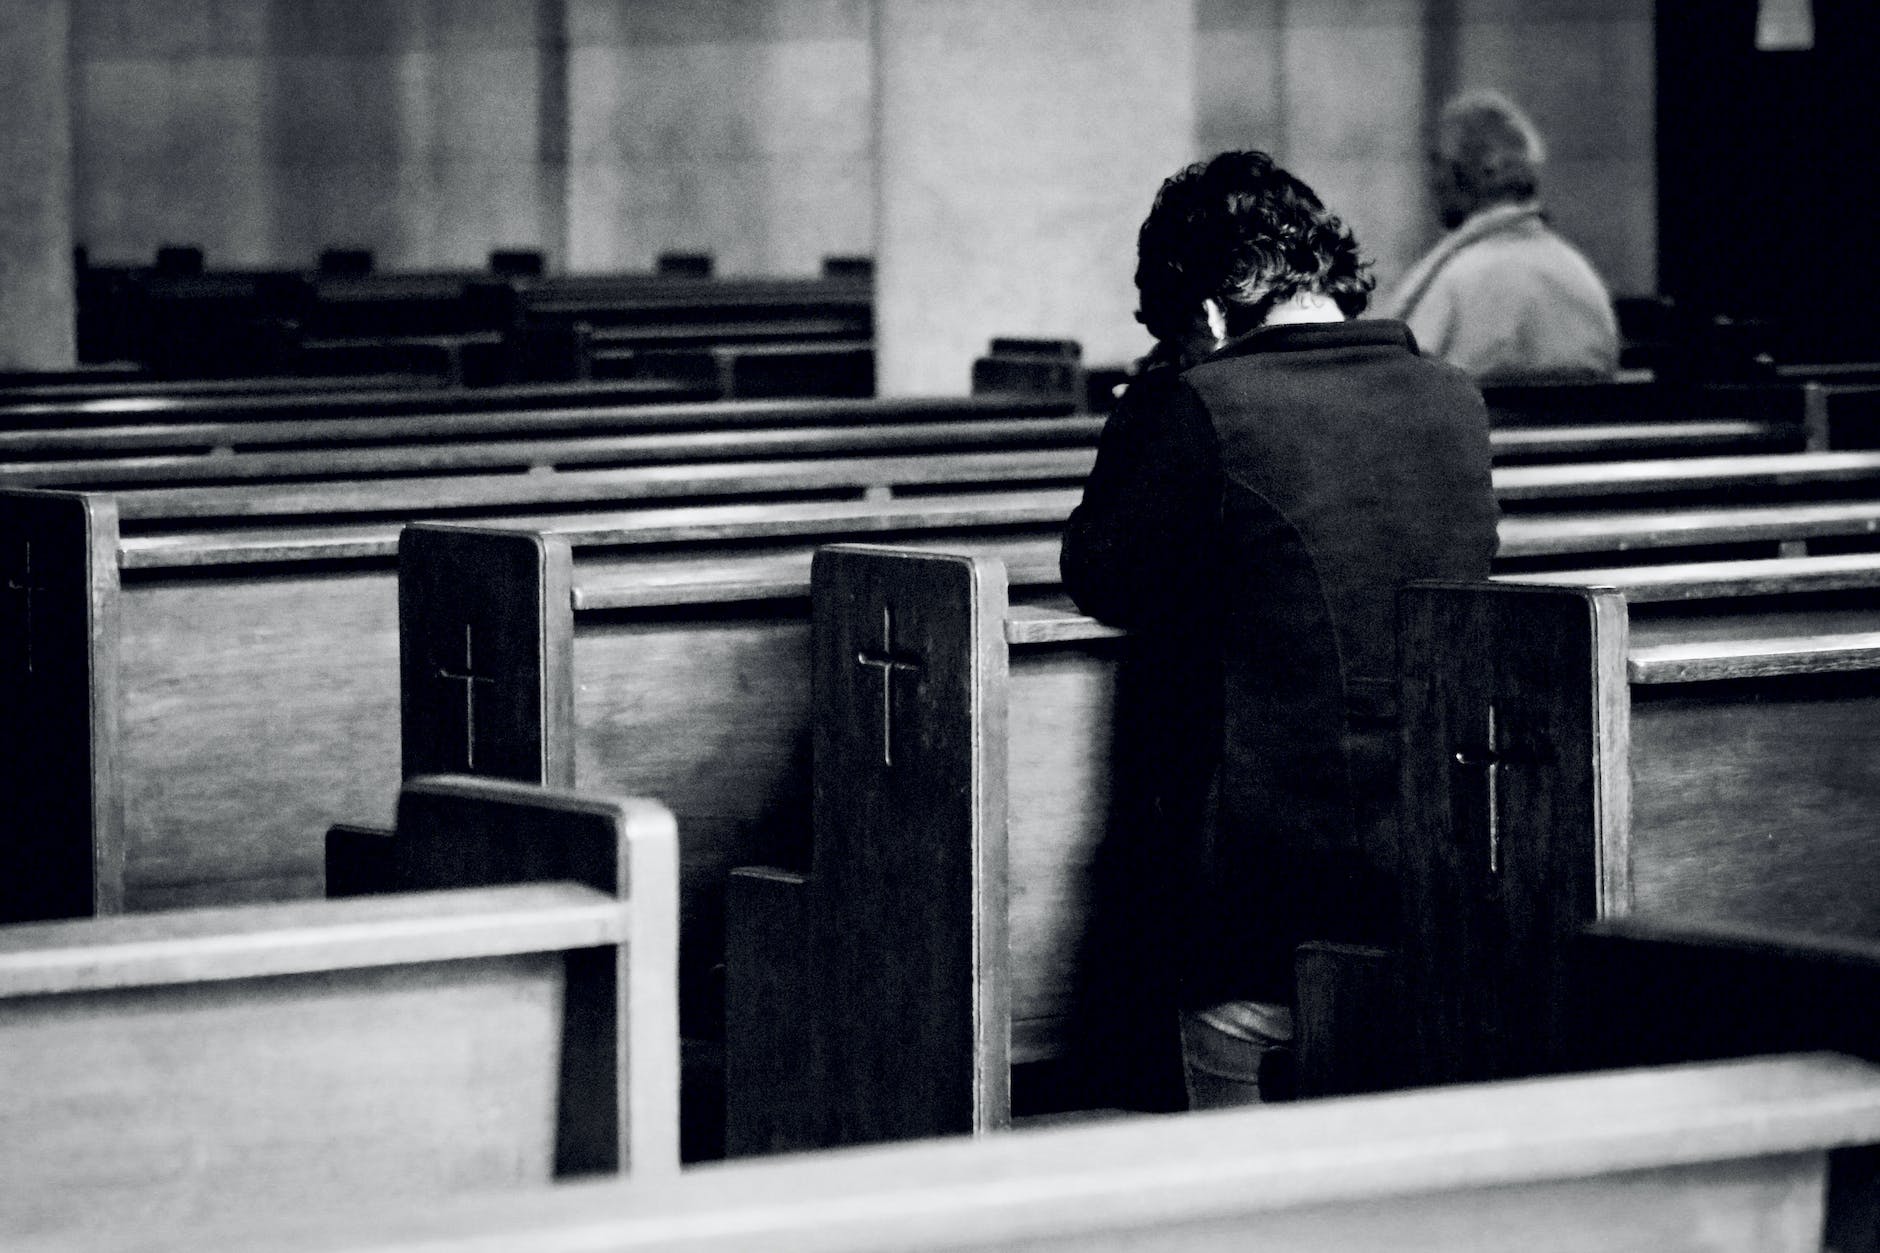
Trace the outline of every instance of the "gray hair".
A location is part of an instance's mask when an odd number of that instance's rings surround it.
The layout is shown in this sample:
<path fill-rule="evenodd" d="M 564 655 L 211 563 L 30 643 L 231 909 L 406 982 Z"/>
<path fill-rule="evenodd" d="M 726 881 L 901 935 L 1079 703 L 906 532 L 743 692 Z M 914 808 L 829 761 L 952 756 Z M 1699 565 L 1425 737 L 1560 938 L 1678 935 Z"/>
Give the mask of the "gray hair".
<path fill-rule="evenodd" d="M 1531 199 L 1538 193 L 1540 171 L 1546 159 L 1545 144 L 1539 132 L 1526 114 L 1501 92 L 1484 89 L 1464 93 L 1450 100 L 1439 113 L 1436 126 L 1436 152 L 1452 165 L 1459 186 L 1479 202 Z"/>

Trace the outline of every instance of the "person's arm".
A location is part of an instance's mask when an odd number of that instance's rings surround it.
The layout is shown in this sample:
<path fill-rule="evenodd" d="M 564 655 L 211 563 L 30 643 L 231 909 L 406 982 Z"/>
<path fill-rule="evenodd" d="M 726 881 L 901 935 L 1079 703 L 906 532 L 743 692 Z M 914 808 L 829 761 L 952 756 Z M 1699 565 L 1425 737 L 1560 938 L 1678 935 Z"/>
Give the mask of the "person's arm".
<path fill-rule="evenodd" d="M 1067 591 L 1084 613 L 1137 630 L 1192 619 L 1195 597 L 1210 584 L 1220 520 L 1221 473 L 1218 440 L 1209 417 L 1191 389 L 1171 376 L 1144 378 L 1132 387 L 1106 425 L 1082 501 L 1068 523 L 1061 554 L 1061 571 Z"/>

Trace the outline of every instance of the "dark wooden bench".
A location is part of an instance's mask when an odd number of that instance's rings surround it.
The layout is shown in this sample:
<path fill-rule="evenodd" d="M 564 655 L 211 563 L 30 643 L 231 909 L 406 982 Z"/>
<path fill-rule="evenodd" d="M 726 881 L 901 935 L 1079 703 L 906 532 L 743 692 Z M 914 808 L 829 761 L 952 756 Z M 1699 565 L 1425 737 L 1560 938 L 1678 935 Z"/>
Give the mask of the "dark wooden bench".
<path fill-rule="evenodd" d="M 1837 374 L 1781 373 L 1767 381 L 1734 383 L 1656 383 L 1648 377 L 1629 381 L 1492 386 L 1484 390 L 1494 427 L 1511 431 L 1584 423 L 1603 426 L 1689 421 L 1695 430 L 1710 426 L 1719 440 L 1734 431 L 1735 450 L 1748 450 L 1758 442 L 1770 449 L 1872 448 L 1880 438 L 1880 381 L 1854 370 Z"/>
<path fill-rule="evenodd" d="M 812 538 L 778 535 L 769 545 L 691 553 L 625 553 L 577 536 L 569 553 L 564 538 L 452 527 L 408 531 L 403 561 L 404 749 L 408 771 L 466 768 L 661 795 L 681 814 L 687 835 L 685 980 L 690 1021 L 714 1022 L 720 882 L 740 853 L 800 866 L 807 855 L 810 689 L 807 603 Z M 1698 546 L 1755 539 L 1773 551 L 1780 511 L 1750 510 L 1741 522 L 1729 513 L 1632 515 L 1630 532 L 1603 518 L 1591 527 L 1572 517 L 1507 519 L 1503 549 L 1514 556 L 1653 552 L 1657 543 Z M 1056 524 L 1047 514 L 981 531 L 934 532 L 925 544 L 995 554 L 1033 595 L 1058 583 Z M 1824 558 L 1846 578 L 1871 584 L 1878 557 Z M 463 675 L 467 628 L 477 681 L 443 680 L 441 674 Z M 1812 513 L 1795 524 L 1805 531 L 1828 520 Z M 1809 578 L 1786 568 L 1771 578 Z M 472 694 L 481 714 L 467 718 Z"/>
<path fill-rule="evenodd" d="M 348 502 L 376 494 L 379 513 L 414 508 L 407 501 L 450 498 L 485 476 L 530 473 L 588 486 L 566 499 L 632 499 L 659 481 L 658 495 L 684 494 L 679 466 L 698 465 L 698 477 L 747 473 L 739 463 L 781 463 L 783 468 L 761 475 L 770 492 L 820 489 L 829 474 L 804 462 L 871 459 L 884 476 L 865 481 L 837 476 L 835 486 L 888 487 L 935 476 L 881 460 L 997 449 L 1013 452 L 1009 477 L 1031 478 L 1022 450 L 1061 449 L 1076 455 L 1054 476 L 1075 481 L 1086 471 L 1098 421 L 1092 417 L 1053 414 L 1045 406 L 873 405 L 859 411 L 801 412 L 752 405 L 636 408 L 454 417 L 434 420 L 386 419 L 318 423 L 324 437 L 302 436 L 280 425 L 128 429 L 115 447 L 110 433 L 74 432 L 42 439 L 40 459 L 0 464 L 0 486 L 118 490 L 125 517 L 162 517 L 162 502 L 184 498 L 161 490 L 241 485 L 241 495 L 257 503 L 249 514 L 264 512 L 270 485 L 291 484 L 312 493 L 317 507 L 337 514 L 360 511 Z M 653 473 L 596 479 L 594 470 L 663 467 Z M 8 433 L 0 433 L 0 457 L 5 455 Z"/>
<path fill-rule="evenodd" d="M 123 1232 L 75 1247 L 91 1253 L 172 1253 L 209 1246 L 275 1253 L 452 1253 L 482 1248 L 688 1250 L 787 1248 L 809 1253 L 855 1250 L 1132 1249 L 1151 1253 L 1285 1247 L 1346 1253 L 1390 1247 L 1476 1253 L 1534 1245 L 1563 1250 L 1701 1247 L 1719 1252 L 1798 1253 L 1821 1249 L 1829 1150 L 1880 1141 L 1880 1079 L 1870 1065 L 1830 1055 L 1810 1055 L 1420 1092 L 1339 1102 L 1045 1129 L 1006 1137 L 888 1146 L 691 1171 L 675 1180 L 625 1182 L 420 1207 L 376 1208 L 182 1230 Z"/>
<path fill-rule="evenodd" d="M 460 517 L 495 516 L 552 533 L 589 551 L 623 550 L 655 563 L 696 544 L 730 559 L 902 531 L 1049 540 L 1077 500 L 1075 491 L 1022 491 L 1000 498 L 781 503 L 631 511 L 579 509 L 584 494 L 608 498 L 623 472 L 463 484 L 409 486 L 414 507 L 400 517 L 383 489 L 348 488 L 362 513 L 338 522 L 335 494 L 278 487 L 256 495 L 225 488 L 125 496 L 126 520 L 110 497 L 9 496 L 5 650 L 20 671 L 31 659 L 32 678 L 8 685 L 8 724 L 18 728 L 12 771 L 22 812 L 70 852 L 75 895 L 43 894 L 59 913 L 116 907 L 127 830 L 132 904 L 140 907 L 302 894 L 318 889 L 318 864 L 294 835 L 235 837 L 214 865 L 187 851 L 168 832 L 248 824 L 240 798 L 253 789 L 277 789 L 287 831 L 380 813 L 395 784 L 393 736 L 395 630 L 391 564 L 402 517 L 448 506 Z M 1735 511 L 1509 520 L 1505 543 L 1511 553 L 1599 552 L 1871 534 L 1880 523 L 1880 503 L 1855 502 Z M 731 466 L 713 486 L 730 495 L 766 480 L 800 491 L 776 466 Z M 43 780 L 94 780 L 94 799 L 76 789 L 35 809 Z M 879 467 L 851 463 L 829 471 L 854 488 L 875 480 Z M 953 474 L 926 457 L 912 463 L 913 474 Z"/>
<path fill-rule="evenodd" d="M 1006 575 L 995 560 L 838 548 L 819 556 L 812 754 L 818 805 L 812 858 L 779 868 L 736 872 L 728 905 L 727 1079 L 734 1150 L 995 1128 L 1007 1119 L 1009 1065 L 1060 1051 L 1099 866 L 1106 863 L 1117 631 L 1061 608 L 1008 604 Z M 1744 771 L 1744 751 L 1635 741 L 1630 876 L 1623 860 L 1625 764 L 1590 782 L 1570 782 L 1588 750 L 1565 710 L 1611 712 L 1612 698 L 1588 699 L 1563 627 L 1518 648 L 1484 625 L 1465 632 L 1457 614 L 1422 627 L 1411 610 L 1404 679 L 1406 736 L 1431 796 L 1480 776 L 1553 779 L 1553 784 L 1499 782 L 1498 800 L 1461 811 L 1407 824 L 1403 874 L 1414 890 L 1411 998 L 1445 1024 L 1495 1023 L 1488 1043 L 1449 1031 L 1420 1050 L 1425 1066 L 1495 1067 L 1496 1049 L 1527 1048 L 1563 1024 L 1480 1007 L 1553 1006 L 1543 945 L 1563 946 L 1585 921 L 1630 907 L 1625 884 L 1665 880 L 1646 900 L 1694 910 L 1705 894 L 1729 917 L 1767 917 L 1803 907 L 1857 926 L 1879 896 L 1880 866 L 1864 848 L 1880 786 L 1858 771 L 1880 730 L 1880 637 L 1850 642 L 1830 635 L 1846 617 L 1871 619 L 1878 566 L 1829 568 L 1675 570 L 1660 590 L 1635 580 L 1636 611 L 1665 610 L 1655 635 L 1641 629 L 1628 660 L 1648 673 L 1681 636 L 1686 662 L 1774 670 L 1792 688 L 1813 686 L 1821 705 L 1800 715 L 1722 680 L 1700 694 L 1713 721 L 1735 719 L 1737 743 L 1768 745 L 1751 784 L 1681 788 L 1671 780 L 1695 759 L 1721 777 Z M 1488 716 L 1438 727 L 1425 704 L 1466 705 L 1482 681 L 1458 675 L 1526 673 L 1538 690 L 1514 699 L 1480 746 Z M 1719 631 L 1685 614 L 1701 587 L 1721 623 L 1786 634 L 1757 648 L 1706 639 Z M 1756 805 L 1783 810 L 1800 802 L 1813 810 L 1801 835 L 1765 850 Z M 1725 825 L 1759 863 L 1744 872 L 1704 853 L 1731 845 L 1705 835 Z M 1522 901 L 1529 931 L 1484 931 L 1514 905 L 1453 906 L 1469 891 L 1490 902 Z M 1812 737 L 1777 744 L 1769 719 L 1788 729 L 1812 715 Z M 1625 605 L 1615 592 L 1560 592 L 1605 607 L 1607 618 Z M 1623 670 L 1629 654 L 1606 628 L 1600 655 Z M 1817 604 L 1824 581 L 1855 584 L 1841 603 Z M 1795 579 L 1786 613 L 1765 608 L 1784 577 Z M 1418 876 L 1425 864 L 1467 881 L 1433 886 Z M 884 1062 L 890 1056 L 923 1058 L 921 1077 Z M 1486 599 L 1549 599 L 1516 586 Z M 782 1061 L 798 1055 L 823 1058 L 824 1073 Z M 1573 679 L 1580 695 L 1539 693 Z"/>
<path fill-rule="evenodd" d="M 83 369 L 63 375 L 49 373 L 43 376 L 19 372 L 0 375 L 0 412 L 22 404 L 45 402 L 75 403 L 103 400 L 146 399 L 188 399 L 202 397 L 253 396 L 331 392 L 378 392 L 407 389 L 435 389 L 440 381 L 423 373 L 395 372 L 354 375 L 278 376 L 232 379 L 164 380 L 142 377 L 134 367 L 107 373 Z"/>
<path fill-rule="evenodd" d="M 216 394 L 175 396 L 133 394 L 92 399 L 41 399 L 0 406 L 0 433 L 58 431 L 132 424 L 141 427 L 184 424 L 255 423 L 504 412 L 527 409 L 580 408 L 705 399 L 696 389 L 656 381 L 620 380 L 607 383 L 534 384 L 485 389 L 392 387 L 362 391 L 327 392 L 292 389 L 283 393 Z"/>
<path fill-rule="evenodd" d="M 792 430 L 420 444 L 406 448 L 369 448 L 73 463 L 37 463 L 26 477 L 43 480 L 152 477 L 158 485 L 129 485 L 113 492 L 120 517 L 153 525 L 208 518 L 275 518 L 428 515 L 500 508 L 513 499 L 580 504 L 966 490 L 978 485 L 1023 489 L 1082 483 L 1095 457 L 1087 442 L 1094 417 L 982 419 L 948 425 L 930 421 L 864 429 L 849 426 Z M 1496 493 L 1509 513 L 1570 510 L 1626 516 L 1629 508 L 1721 502 L 1841 506 L 1866 504 L 1880 485 L 1880 452 L 1831 452 L 1496 468 Z M 534 476 L 522 487 L 516 475 L 525 469 Z"/>
<path fill-rule="evenodd" d="M 677 1174 L 677 1035 L 673 1001 L 675 840 L 671 817 L 658 806 L 461 779 L 433 779 L 404 790 L 396 834 L 378 837 L 394 894 L 0 927 L 0 1121 L 0 1228 L 9 1244 L 36 1232 L 200 1222 L 214 1215 L 489 1192 L 593 1173 Z"/>
<path fill-rule="evenodd" d="M 414 472 L 520 464 L 553 465 L 553 450 L 503 452 L 490 441 L 696 433 L 685 450 L 694 456 L 710 448 L 709 432 L 798 427 L 819 429 L 875 423 L 886 426 L 1005 417 L 1066 415 L 1072 403 L 1064 398 L 987 394 L 970 400 L 786 401 L 674 406 L 668 384 L 628 381 L 621 384 L 433 392 L 424 397 L 362 393 L 350 405 L 319 397 L 210 398 L 199 402 L 105 401 L 69 407 L 25 406 L 0 417 L 0 473 L 11 483 L 201 481 L 219 473 L 228 479 Z M 1601 460 L 1644 455 L 1681 458 L 1732 446 L 1738 433 L 1713 423 L 1664 422 L 1610 426 L 1571 425 L 1494 432 L 1490 440 L 1499 463 L 1558 461 L 1571 457 Z M 1534 466 L 1509 478 L 1510 499 L 1554 488 L 1547 483 L 1605 471 Z M 1100 425 L 1094 417 L 1077 416 L 1058 428 L 1093 446 Z M 1815 467 L 1807 460 L 1783 463 L 1822 479 L 1832 458 Z M 607 444 L 571 449 L 569 460 L 606 455 Z M 1753 486 L 1756 463 L 1744 462 L 1732 472 Z M 486 444 L 451 456 L 442 444 Z M 1698 490 L 1668 481 L 1679 471 L 1668 467 L 1666 490 Z M 341 453 L 330 470 L 322 469 L 323 452 Z M 726 455 L 740 455 L 736 439 L 726 440 Z M 632 459 L 637 445 L 621 445 L 621 458 Z M 233 459 L 204 464 L 205 455 Z M 1718 458 L 1719 471 L 1735 463 Z"/>
<path fill-rule="evenodd" d="M 640 348 L 621 355 L 595 361 L 596 376 L 604 377 L 613 369 L 622 369 L 641 377 L 674 379 L 713 387 L 726 398 L 754 398 L 792 396 L 867 397 L 875 393 L 875 361 L 873 341 L 845 339 L 789 343 L 743 343 L 694 348 Z"/>
<path fill-rule="evenodd" d="M 1423 920 L 1406 952 L 1404 979 L 1416 1014 L 1411 1048 L 1420 1074 L 1441 1078 L 1525 1072 L 1545 1062 L 1561 1028 L 1563 956 L 1583 922 L 1634 911 L 1870 936 L 1880 935 L 1880 772 L 1880 637 L 1872 592 L 1819 593 L 1789 602 L 1750 581 L 1740 614 L 1716 614 L 1683 601 L 1627 603 L 1632 592 L 1534 586 L 1430 588 L 1406 592 L 1404 650 L 1406 742 L 1428 747 L 1406 759 L 1403 833 L 1406 910 Z"/>
<path fill-rule="evenodd" d="M 303 834 L 336 820 L 380 817 L 397 785 L 395 551 L 401 515 L 372 514 L 384 501 L 364 492 L 361 520 L 336 524 L 320 500 L 286 502 L 304 511 L 298 525 L 238 525 L 257 502 L 230 488 L 184 495 L 184 504 L 208 511 L 195 529 L 123 534 L 113 497 L 26 492 L 5 495 L 0 534 L 9 537 L 1 650 L 10 660 L 1 692 L 21 824 L 63 850 L 57 873 L 42 872 L 33 902 L 51 914 L 305 895 L 319 891 L 319 858 Z M 760 545 L 785 537 L 855 537 L 890 530 L 1057 525 L 1075 502 L 1073 492 L 889 500 L 554 513 L 560 494 L 519 476 L 479 497 L 487 511 L 591 542 L 655 552 L 662 545 Z M 221 849 L 190 851 L 190 831 L 227 831 Z M 276 803 L 258 823 L 244 799 L 259 793 Z M 726 493 L 755 481 L 744 469 L 733 469 Z M 842 470 L 856 484 L 874 477 L 867 466 Z M 936 470 L 932 459 L 909 459 L 916 474 Z M 227 496 L 236 517 L 211 516 Z"/>
<path fill-rule="evenodd" d="M 800 279 L 703 279 L 681 275 L 651 277 L 631 286 L 598 286 L 583 279 L 567 278 L 520 286 L 505 319 L 524 378 L 607 377 L 621 370 L 647 370 L 643 355 L 662 343 L 700 346 L 796 342 L 810 348 L 814 341 L 836 338 L 873 343 L 873 279 L 867 275 L 846 274 Z"/>
<path fill-rule="evenodd" d="M 62 420 L 0 431 L 0 465 L 66 460 L 102 462 L 161 453 L 234 456 L 270 451 L 414 446 L 501 439 L 533 439 L 691 433 L 698 437 L 752 430 L 911 425 L 1026 417 L 1073 417 L 1065 402 L 1014 397 L 946 398 L 855 401 L 677 402 L 661 388 L 629 384 L 617 392 L 605 385 L 564 386 L 492 391 L 490 397 L 518 402 L 484 408 L 455 406 L 465 393 L 440 393 L 438 407 L 358 414 L 293 413 L 277 418 L 262 412 L 193 416 L 186 410 L 110 415 L 98 422 L 68 423 Z M 1086 417 L 1067 429 L 1094 431 Z"/>
<path fill-rule="evenodd" d="M 1568 959 L 1569 1012 L 1580 1044 L 1570 1063 L 1575 1070 L 1654 1065 L 1825 1049 L 1871 1061 L 1880 1060 L 1880 942 L 1872 938 L 1637 913 L 1593 923 L 1576 938 Z M 1846 1253 L 1868 1253 L 1880 1247 L 1880 1148 L 1862 1146 L 1831 1153 L 1825 1246 Z"/>

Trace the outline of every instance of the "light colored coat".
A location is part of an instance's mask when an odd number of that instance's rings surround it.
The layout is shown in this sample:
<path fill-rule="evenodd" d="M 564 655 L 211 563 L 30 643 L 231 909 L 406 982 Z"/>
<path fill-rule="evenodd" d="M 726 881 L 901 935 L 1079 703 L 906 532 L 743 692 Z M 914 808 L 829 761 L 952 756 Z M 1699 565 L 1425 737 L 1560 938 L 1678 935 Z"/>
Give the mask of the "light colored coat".
<path fill-rule="evenodd" d="M 1449 234 L 1412 268 L 1380 313 L 1408 323 L 1422 352 L 1449 361 L 1484 383 L 1547 379 L 1602 378 L 1612 376 L 1618 365 L 1617 325 L 1607 288 L 1584 255 L 1546 226 L 1537 203 L 1498 206 L 1478 212 Z"/>

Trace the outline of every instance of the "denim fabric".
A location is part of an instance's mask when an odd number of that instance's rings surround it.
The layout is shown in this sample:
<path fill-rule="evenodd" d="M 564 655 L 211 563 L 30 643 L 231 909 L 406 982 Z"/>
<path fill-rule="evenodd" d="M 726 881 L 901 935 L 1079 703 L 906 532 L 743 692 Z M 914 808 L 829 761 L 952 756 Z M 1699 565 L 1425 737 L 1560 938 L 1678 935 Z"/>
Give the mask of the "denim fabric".
<path fill-rule="evenodd" d="M 1189 1107 L 1196 1110 L 1224 1108 L 1262 1103 L 1290 1092 L 1278 1092 L 1280 1072 L 1289 1066 L 1293 1033 L 1292 1014 L 1286 1006 L 1244 1001 L 1224 1003 L 1202 1011 L 1182 1011 L 1181 1030 Z"/>

